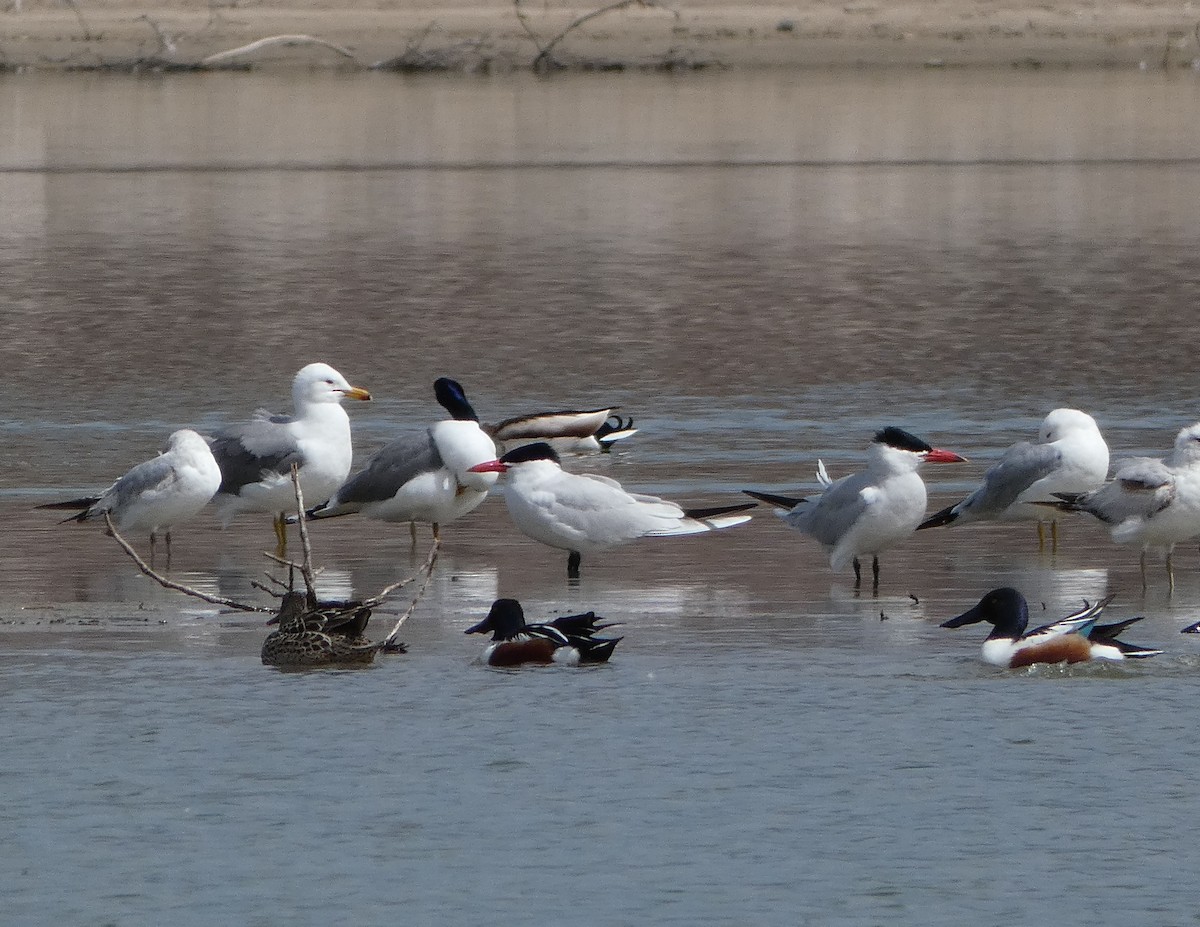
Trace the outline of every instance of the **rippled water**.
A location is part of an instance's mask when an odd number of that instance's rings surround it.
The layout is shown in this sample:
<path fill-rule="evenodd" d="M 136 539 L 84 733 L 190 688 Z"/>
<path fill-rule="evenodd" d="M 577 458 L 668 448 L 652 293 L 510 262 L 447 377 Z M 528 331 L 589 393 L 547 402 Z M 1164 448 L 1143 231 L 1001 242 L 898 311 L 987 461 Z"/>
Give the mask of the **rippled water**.
<path fill-rule="evenodd" d="M 351 411 L 359 457 L 436 415 L 431 380 L 453 374 L 491 420 L 537 408 L 620 403 L 643 430 L 617 453 L 568 464 L 696 502 L 724 500 L 744 487 L 811 490 L 816 460 L 848 473 L 881 423 L 901 424 L 972 459 L 960 468 L 928 468 L 934 505 L 965 491 L 1008 443 L 1030 437 L 1049 408 L 1073 404 L 1094 412 L 1117 454 L 1159 452 L 1197 415 L 1190 334 L 1200 186 L 1194 82 L 1148 74 L 619 75 L 547 81 L 235 75 L 137 80 L 84 77 L 8 78 L 0 88 L 0 156 L 3 359 L 0 687 L 7 710 L 0 882 L 13 923 L 393 922 L 951 924 L 1196 922 L 1192 712 L 1200 644 L 1177 630 L 1200 616 L 1196 550 L 1180 548 L 1173 598 L 1156 563 L 1143 595 L 1135 556 L 1093 525 L 1070 520 L 1058 553 L 1040 553 L 1028 525 L 925 532 L 884 559 L 880 597 L 858 596 L 814 548 L 768 515 L 719 536 L 638 545 L 586 560 L 580 585 L 567 586 L 563 558 L 515 533 L 498 501 L 450 527 L 435 582 L 401 635 L 411 652 L 361 672 L 278 674 L 258 665 L 262 625 L 153 587 L 100 532 L 56 524 L 33 504 L 102 487 L 184 423 L 210 430 L 262 406 L 286 407 L 291 373 L 310 358 L 328 359 L 377 399 Z M 1117 615 L 1147 614 L 1131 639 L 1169 652 L 1133 666 L 998 672 L 978 664 L 979 628 L 950 633 L 935 626 L 1000 584 L 1018 585 L 1048 618 L 1111 590 Z M 480 643 L 461 634 L 497 595 L 518 596 L 535 616 L 591 607 L 626 622 L 614 662 L 589 671 L 495 672 L 471 663 Z M 313 528 L 327 594 L 369 594 L 419 563 L 405 530 L 347 519 Z M 245 599 L 271 534 L 251 517 L 223 533 L 208 515 L 176 531 L 176 576 L 201 588 Z M 406 602 L 375 619 L 385 629 Z"/>

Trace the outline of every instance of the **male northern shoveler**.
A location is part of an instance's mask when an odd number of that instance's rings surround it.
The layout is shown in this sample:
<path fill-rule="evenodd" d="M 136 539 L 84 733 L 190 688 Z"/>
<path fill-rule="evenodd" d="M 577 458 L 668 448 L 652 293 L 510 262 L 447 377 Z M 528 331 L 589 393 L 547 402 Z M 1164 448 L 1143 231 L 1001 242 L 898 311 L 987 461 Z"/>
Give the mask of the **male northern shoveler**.
<path fill-rule="evenodd" d="M 1026 632 L 1029 614 L 1026 598 L 1018 591 L 1009 586 L 990 591 L 970 610 L 941 624 L 945 628 L 955 628 L 983 621 L 995 625 L 982 647 L 983 660 L 994 665 L 1015 668 L 1041 663 L 1076 663 L 1099 659 L 1112 660 L 1150 657 L 1163 651 L 1130 644 L 1116 639 L 1121 632 L 1144 617 L 1140 616 L 1107 625 L 1096 624 L 1100 614 L 1115 596 L 1111 595 L 1093 604 L 1084 603 L 1084 608 L 1053 623 Z"/>
<path fill-rule="evenodd" d="M 1043 521 L 1050 521 L 1052 549 L 1057 547 L 1057 518 L 1038 502 L 1053 501 L 1055 493 L 1086 493 L 1104 484 L 1109 468 L 1109 449 L 1093 417 L 1077 409 L 1059 408 L 1050 412 L 1041 423 L 1036 442 L 1019 442 L 1005 450 L 999 461 L 987 470 L 980 486 L 960 501 L 930 516 L 918 526 L 917 530 L 978 521 L 1009 520 L 1036 520 L 1040 549 L 1044 544 Z"/>
<path fill-rule="evenodd" d="M 607 662 L 621 637 L 611 638 L 595 637 L 597 632 L 612 626 L 612 623 L 598 624 L 599 618 L 592 612 L 561 617 L 545 623 L 526 624 L 522 607 L 516 599 L 501 598 L 495 601 L 484 620 L 467 629 L 466 634 L 492 632 L 492 638 L 482 657 L 482 662 L 492 666 L 511 667 L 530 663 L 539 664 L 560 663 L 570 665 Z"/>
<path fill-rule="evenodd" d="M 834 481 L 829 479 L 822 463 L 818 460 L 818 480 L 824 488 L 820 494 L 809 498 L 794 498 L 745 489 L 748 495 L 781 509 L 777 514 L 792 528 L 815 539 L 828 551 L 831 569 L 837 571 L 853 565 L 856 590 L 861 584 L 860 556 L 872 555 L 873 589 L 879 591 L 879 553 L 904 541 L 913 534 L 925 514 L 927 491 L 917 469 L 924 463 L 964 462 L 965 458 L 953 452 L 933 447 L 920 438 L 898 427 L 888 426 L 877 432 L 868 450 L 866 470 Z"/>
<path fill-rule="evenodd" d="M 376 652 L 383 651 L 405 653 L 403 644 L 384 645 L 370 641 L 364 635 L 372 610 L 357 603 L 332 603 L 310 608 L 303 593 L 291 592 L 284 596 L 278 614 L 267 623 L 278 623 L 279 627 L 265 638 L 261 653 L 262 664 L 287 668 L 315 667 L 372 663 Z"/>
<path fill-rule="evenodd" d="M 570 473 L 562 468 L 560 458 L 550 445 L 542 442 L 521 446 L 498 459 L 471 468 L 478 472 L 499 472 L 509 474 L 504 499 L 512 520 L 524 534 L 549 546 L 568 551 L 568 578 L 578 578 L 582 553 L 598 551 L 646 537 L 678 536 L 702 533 L 741 524 L 751 519 L 743 513 L 755 504 L 742 504 L 703 509 L 685 509 L 675 503 L 653 496 L 628 492 L 616 481 L 599 475 Z"/>

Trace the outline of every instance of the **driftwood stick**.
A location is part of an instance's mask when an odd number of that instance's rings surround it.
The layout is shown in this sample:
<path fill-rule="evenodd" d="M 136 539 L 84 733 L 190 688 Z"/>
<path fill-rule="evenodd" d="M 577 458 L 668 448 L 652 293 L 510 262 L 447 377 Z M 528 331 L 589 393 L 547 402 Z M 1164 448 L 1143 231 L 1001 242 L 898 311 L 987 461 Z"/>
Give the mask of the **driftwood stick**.
<path fill-rule="evenodd" d="M 435 538 L 429 554 L 416 575 L 404 582 L 410 582 L 424 571 L 424 578 L 417 592 L 409 606 L 396 622 L 391 631 L 384 639 L 381 646 L 386 647 L 392 643 L 403 625 L 414 612 L 419 602 L 423 596 L 432 578 L 440 547 L 440 540 Z M 389 588 L 375 598 L 380 600 L 393 587 Z M 393 584 L 398 586 L 403 584 Z"/>
<path fill-rule="evenodd" d="M 397 590 L 411 583 L 423 573 L 431 573 L 437 558 L 441 540 L 435 539 L 427 558 L 413 575 L 407 578 L 393 583 L 387 586 L 374 596 L 363 601 L 361 606 L 373 608 L 381 604 L 390 595 Z"/>
<path fill-rule="evenodd" d="M 268 47 L 279 45 L 285 46 L 314 45 L 330 49 L 340 55 L 358 63 L 354 53 L 347 48 L 314 36 L 299 34 L 286 34 L 266 37 L 232 49 L 212 54 L 200 60 L 196 66 L 201 68 L 216 66 Z"/>
<path fill-rule="evenodd" d="M 210 603 L 220 605 L 237 610 L 251 612 L 273 613 L 276 609 L 251 605 L 223 597 L 208 594 L 169 579 L 159 574 L 148 565 L 144 561 L 124 538 L 119 533 L 113 524 L 109 513 L 105 512 L 104 517 L 107 530 L 142 572 L 166 588 L 175 590 Z"/>
<path fill-rule="evenodd" d="M 293 463 L 291 469 L 291 475 L 297 507 L 298 528 L 302 544 L 303 561 L 300 567 L 301 573 L 305 583 L 309 608 L 316 608 L 318 603 L 315 587 L 311 544 L 307 528 L 306 517 L 303 495 L 299 480 L 298 465 Z"/>
<path fill-rule="evenodd" d="M 544 45 L 539 42 L 525 18 L 520 5 L 522 0 L 514 0 L 514 5 L 520 23 L 540 50 L 533 60 L 532 67 L 535 72 L 545 72 L 553 65 L 553 49 L 573 31 L 591 20 L 610 13 L 636 6 L 644 8 L 664 8 L 654 0 L 619 0 L 581 15 L 577 17 Z M 668 10 L 678 19 L 679 15 L 678 11 Z"/>

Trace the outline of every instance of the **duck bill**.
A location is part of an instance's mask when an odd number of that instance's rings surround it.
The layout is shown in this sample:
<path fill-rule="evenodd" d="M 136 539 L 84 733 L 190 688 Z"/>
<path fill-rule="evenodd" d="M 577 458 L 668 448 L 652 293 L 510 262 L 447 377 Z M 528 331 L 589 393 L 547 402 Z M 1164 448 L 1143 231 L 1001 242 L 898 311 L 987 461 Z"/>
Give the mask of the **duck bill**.
<path fill-rule="evenodd" d="M 343 397 L 351 399 L 365 401 L 371 401 L 371 393 L 365 389 L 356 386 L 352 386 L 348 389 L 343 391 Z"/>
<path fill-rule="evenodd" d="M 966 458 L 954 452 L 938 448 L 934 448 L 927 453 L 924 460 L 929 463 L 945 463 L 968 462 Z"/>
<path fill-rule="evenodd" d="M 945 628 L 956 628 L 979 622 L 984 619 L 978 605 L 964 613 L 941 623 L 940 627 Z"/>
<path fill-rule="evenodd" d="M 482 473 L 494 472 L 497 473 L 505 473 L 510 467 L 497 459 L 478 464 L 469 468 L 467 472 Z"/>
<path fill-rule="evenodd" d="M 464 631 L 464 634 L 485 633 L 491 628 L 488 625 L 488 618 L 485 618 L 480 622 L 470 627 Z"/>

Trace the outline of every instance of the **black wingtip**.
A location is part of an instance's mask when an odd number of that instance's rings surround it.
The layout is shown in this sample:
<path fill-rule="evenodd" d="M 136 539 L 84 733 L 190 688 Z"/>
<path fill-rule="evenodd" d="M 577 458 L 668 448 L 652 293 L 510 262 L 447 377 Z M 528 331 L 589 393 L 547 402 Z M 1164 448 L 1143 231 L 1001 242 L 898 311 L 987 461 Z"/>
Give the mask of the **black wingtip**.
<path fill-rule="evenodd" d="M 805 500 L 804 498 L 797 498 L 774 494 L 750 490 L 742 490 L 742 492 L 757 500 L 779 508 L 790 510 Z"/>
<path fill-rule="evenodd" d="M 954 510 L 956 506 L 950 506 L 929 517 L 917 526 L 917 530 L 939 527 L 951 524 L 958 518 L 958 514 Z"/>
<path fill-rule="evenodd" d="M 701 508 L 687 509 L 684 513 L 686 517 L 697 520 L 704 520 L 743 512 L 757 507 L 757 503 L 741 503 L 731 505 Z"/>

